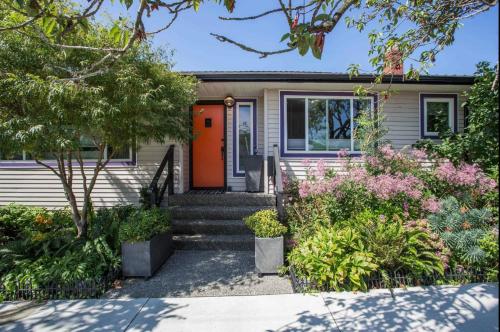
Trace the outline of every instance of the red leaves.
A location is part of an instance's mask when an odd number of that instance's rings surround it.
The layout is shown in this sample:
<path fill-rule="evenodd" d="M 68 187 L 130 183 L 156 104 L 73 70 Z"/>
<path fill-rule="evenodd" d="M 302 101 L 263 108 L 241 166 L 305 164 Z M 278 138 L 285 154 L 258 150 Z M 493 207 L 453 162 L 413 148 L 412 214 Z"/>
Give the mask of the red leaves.
<path fill-rule="evenodd" d="M 294 19 L 292 23 L 291 28 L 293 30 L 297 27 L 298 23 L 299 16 L 297 15 L 299 14 L 297 14 Z"/>
<path fill-rule="evenodd" d="M 226 0 L 226 7 L 229 12 L 232 13 L 234 9 L 235 5 L 235 0 Z"/>
<path fill-rule="evenodd" d="M 322 31 L 315 34 L 315 44 L 314 42 L 315 47 L 319 49 L 320 53 L 322 53 L 324 44 L 325 37 L 325 33 Z"/>
<path fill-rule="evenodd" d="M 142 41 L 147 39 L 147 36 L 144 30 L 140 29 L 139 28 L 136 32 L 137 39 L 141 42 L 142 42 Z"/>

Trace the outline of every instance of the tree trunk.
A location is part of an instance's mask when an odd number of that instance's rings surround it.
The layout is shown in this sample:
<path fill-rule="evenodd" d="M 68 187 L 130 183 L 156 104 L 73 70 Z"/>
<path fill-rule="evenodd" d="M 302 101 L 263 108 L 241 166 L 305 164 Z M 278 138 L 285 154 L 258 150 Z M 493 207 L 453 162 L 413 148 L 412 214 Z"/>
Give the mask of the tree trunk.
<path fill-rule="evenodd" d="M 88 221 L 84 218 L 77 217 L 79 218 L 77 218 L 73 217 L 73 219 L 77 228 L 77 238 L 86 238 L 87 234 L 88 226 Z"/>

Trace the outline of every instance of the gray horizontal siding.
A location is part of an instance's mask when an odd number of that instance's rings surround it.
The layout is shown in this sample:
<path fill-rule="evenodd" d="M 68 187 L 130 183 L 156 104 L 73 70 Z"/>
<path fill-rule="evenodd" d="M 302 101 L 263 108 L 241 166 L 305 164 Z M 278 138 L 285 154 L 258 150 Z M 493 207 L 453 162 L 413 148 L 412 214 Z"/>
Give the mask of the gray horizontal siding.
<path fill-rule="evenodd" d="M 166 152 L 169 144 L 148 144 L 141 147 L 137 153 L 137 166 L 106 167 L 99 175 L 92 196 L 93 204 L 97 207 L 110 206 L 118 204 L 139 204 L 140 190 L 143 186 L 147 186 L 156 172 L 159 164 Z M 31 168 L 0 168 L 0 206 L 15 202 L 20 204 L 42 206 L 50 208 L 60 208 L 68 205 L 59 178 L 50 171 L 41 167 Z M 175 190 L 180 191 L 181 170 L 179 160 L 182 149 L 176 148 L 174 155 L 174 168 Z M 77 199 L 81 202 L 83 194 L 83 181 L 77 167 L 74 171 L 74 189 Z M 87 177 L 92 177 L 93 168 L 85 168 Z"/>

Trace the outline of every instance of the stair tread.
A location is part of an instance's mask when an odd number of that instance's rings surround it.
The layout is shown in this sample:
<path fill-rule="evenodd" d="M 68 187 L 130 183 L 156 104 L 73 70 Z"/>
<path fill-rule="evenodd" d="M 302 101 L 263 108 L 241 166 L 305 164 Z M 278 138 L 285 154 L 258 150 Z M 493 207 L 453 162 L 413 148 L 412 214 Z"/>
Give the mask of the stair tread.
<path fill-rule="evenodd" d="M 195 205 L 208 206 L 220 206 L 224 207 L 235 206 L 269 206 L 267 207 L 275 206 L 276 198 L 273 194 L 257 193 L 231 192 L 226 193 L 209 194 L 189 193 L 172 195 L 168 199 L 168 205 L 173 206 L 191 206 Z"/>
<path fill-rule="evenodd" d="M 172 222 L 173 225 L 186 225 L 184 224 L 196 225 L 245 225 L 243 221 L 238 219 L 233 219 L 235 220 L 229 219 L 173 219 Z"/>
<path fill-rule="evenodd" d="M 169 206 L 166 208 L 173 209 L 180 209 L 178 210 L 185 209 L 189 210 L 196 209 L 201 209 L 205 210 L 209 209 L 214 210 L 218 210 L 222 209 L 225 210 L 229 209 L 234 210 L 251 210 L 264 209 L 268 209 L 272 207 L 264 205 L 246 206 L 222 206 L 224 205 L 218 206 L 196 205 L 184 205 L 182 206 L 178 205 L 176 206 Z"/>
<path fill-rule="evenodd" d="M 215 234 L 189 234 L 191 235 L 183 234 L 179 234 L 177 235 L 173 235 L 173 241 L 206 241 L 229 242 L 252 241 L 254 241 L 254 236 L 250 234 L 227 235 Z"/>

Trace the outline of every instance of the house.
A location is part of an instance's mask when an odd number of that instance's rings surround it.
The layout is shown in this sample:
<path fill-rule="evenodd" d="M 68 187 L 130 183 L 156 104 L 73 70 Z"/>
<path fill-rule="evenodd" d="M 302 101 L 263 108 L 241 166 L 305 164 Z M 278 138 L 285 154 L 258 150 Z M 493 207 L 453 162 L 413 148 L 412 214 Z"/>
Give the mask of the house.
<path fill-rule="evenodd" d="M 108 206 L 120 203 L 139 203 L 141 188 L 149 185 L 170 145 L 174 144 L 173 181 L 175 194 L 199 188 L 207 189 L 214 188 L 226 191 L 246 191 L 244 159 L 247 155 L 263 155 L 263 192 L 273 193 L 269 163 L 276 145 L 282 167 L 290 175 L 301 177 L 305 176 L 305 167 L 301 162 L 306 158 L 312 161 L 323 159 L 333 167 L 337 164 L 339 149 L 348 149 L 352 155 L 359 155 L 359 144 L 354 140 L 352 132 L 357 114 L 364 108 L 374 112 L 382 102 L 377 92 L 391 87 L 395 92 L 389 99 L 383 101 L 387 138 L 397 148 L 413 144 L 420 138 L 436 138 L 435 124 L 440 118 L 445 119 L 454 131 L 463 131 L 465 118 L 462 93 L 472 85 L 474 78 L 470 76 L 421 76 L 419 81 L 405 80 L 400 76 L 386 76 L 382 84 L 366 97 L 356 97 L 353 92 L 357 85 L 370 86 L 372 76 L 364 75 L 350 78 L 347 74 L 315 72 L 191 72 L 199 78 L 198 102 L 191 107 L 195 140 L 181 144 L 171 141 L 161 144 L 146 144 L 119 154 L 100 175 L 93 193 L 94 206 Z M 0 206 L 11 202 L 52 207 L 66 206 L 64 193 L 58 179 L 48 170 L 38 166 L 25 154 L 14 160 L 0 160 Z"/>

